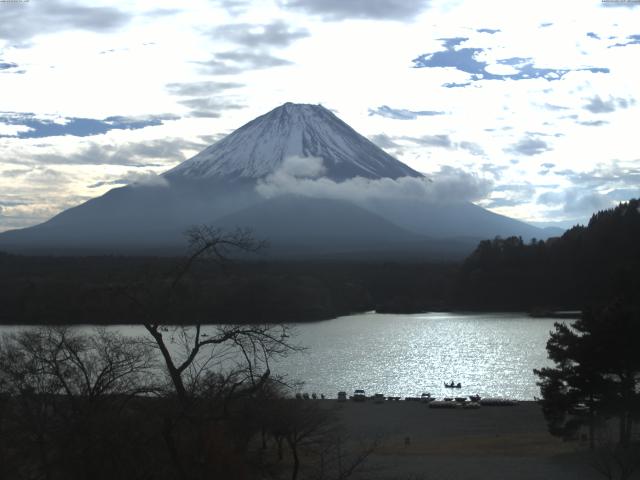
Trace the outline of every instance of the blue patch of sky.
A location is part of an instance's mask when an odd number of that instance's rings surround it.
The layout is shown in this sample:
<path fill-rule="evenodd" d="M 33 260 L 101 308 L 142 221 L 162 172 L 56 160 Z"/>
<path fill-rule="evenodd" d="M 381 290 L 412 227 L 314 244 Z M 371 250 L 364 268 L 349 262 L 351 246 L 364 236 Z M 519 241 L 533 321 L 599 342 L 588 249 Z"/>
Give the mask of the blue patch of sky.
<path fill-rule="evenodd" d="M 499 75 L 491 73 L 486 70 L 488 63 L 477 59 L 478 55 L 485 50 L 481 48 L 455 48 L 468 39 L 464 37 L 439 39 L 443 42 L 444 50 L 421 55 L 413 60 L 414 68 L 454 68 L 460 71 L 470 74 L 470 81 L 489 80 L 504 80 L 508 79 L 515 80 L 542 78 L 551 81 L 560 79 L 570 71 L 589 71 L 593 73 L 609 73 L 609 68 L 590 67 L 575 69 L 561 69 L 535 68 L 533 58 L 515 57 L 497 60 L 498 64 L 508 65 L 518 71 L 512 74 Z M 448 83 L 443 85 L 448 88 L 464 86 L 469 84 Z"/>
<path fill-rule="evenodd" d="M 175 117 L 156 117 L 148 119 L 135 119 L 119 116 L 111 116 L 102 120 L 86 118 L 65 118 L 63 123 L 57 123 L 51 120 L 38 118 L 32 113 L 0 112 L 0 123 L 28 127 L 28 130 L 18 132 L 11 137 L 26 138 L 38 138 L 69 135 L 81 137 L 102 134 L 115 129 L 124 129 L 131 130 L 160 125 L 166 120 Z M 9 135 L 0 135 L 0 137 L 9 137 Z"/>
<path fill-rule="evenodd" d="M 413 120 L 422 116 L 432 116 L 445 114 L 441 111 L 416 111 L 405 109 L 395 109 L 385 105 L 384 105 L 374 109 L 369 109 L 369 116 L 374 116 L 376 115 L 388 118 L 403 120 Z"/>
<path fill-rule="evenodd" d="M 626 37 L 627 41 L 623 43 L 617 43 L 608 47 L 608 48 L 619 47 L 628 46 L 626 45 L 640 44 L 640 34 L 635 34 Z"/>
<path fill-rule="evenodd" d="M 481 28 L 476 30 L 477 32 L 482 33 L 494 34 L 502 31 L 498 29 Z"/>
<path fill-rule="evenodd" d="M 596 33 L 592 32 L 588 32 L 586 35 L 591 38 L 599 40 L 600 38 Z"/>

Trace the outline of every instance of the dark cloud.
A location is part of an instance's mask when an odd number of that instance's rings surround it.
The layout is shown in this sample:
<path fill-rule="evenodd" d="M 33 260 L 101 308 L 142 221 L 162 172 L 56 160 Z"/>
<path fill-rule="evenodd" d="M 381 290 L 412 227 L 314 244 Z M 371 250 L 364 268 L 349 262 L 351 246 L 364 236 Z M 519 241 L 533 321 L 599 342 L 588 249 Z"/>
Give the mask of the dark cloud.
<path fill-rule="evenodd" d="M 494 34 L 502 31 L 498 29 L 481 28 L 476 30 L 477 32 L 482 33 Z"/>
<path fill-rule="evenodd" d="M 495 179 L 500 179 L 504 171 L 510 167 L 505 166 L 497 165 L 490 163 L 485 163 L 480 167 L 483 172 L 491 174 Z"/>
<path fill-rule="evenodd" d="M 240 88 L 244 86 L 244 84 L 232 82 L 199 81 L 201 82 L 170 83 L 165 86 L 169 93 L 178 96 L 200 96 L 217 94 L 230 89 Z"/>
<path fill-rule="evenodd" d="M 441 86 L 448 88 L 463 88 L 472 84 L 470 82 L 464 83 L 449 82 L 444 84 Z"/>
<path fill-rule="evenodd" d="M 115 129 L 125 129 L 130 130 L 144 128 L 150 126 L 162 125 L 164 121 L 179 118 L 172 115 L 155 115 L 138 118 L 116 116 L 108 117 L 102 120 L 85 118 L 65 118 L 58 122 L 47 119 L 37 118 L 36 114 L 30 113 L 0 112 L 0 123 L 28 127 L 28 130 L 16 132 L 15 138 L 37 138 L 68 135 L 81 137 L 102 134 Z M 0 134 L 0 138 L 9 136 Z"/>
<path fill-rule="evenodd" d="M 567 110 L 570 108 L 568 107 L 552 104 L 546 103 L 545 102 L 544 107 L 545 109 L 553 111 L 558 111 Z"/>
<path fill-rule="evenodd" d="M 467 151 L 473 155 L 484 155 L 485 153 L 481 146 L 475 143 L 466 141 L 455 142 L 446 134 L 439 134 L 435 135 L 426 135 L 419 137 L 400 137 L 400 138 L 425 147 L 437 147 L 451 149 L 459 149 Z"/>
<path fill-rule="evenodd" d="M 383 133 L 382 134 L 378 134 L 371 137 L 370 140 L 379 147 L 385 149 L 396 149 L 402 147 L 397 143 L 390 137 Z"/>
<path fill-rule="evenodd" d="M 556 171 L 556 175 L 564 176 L 573 185 L 563 190 L 555 190 L 544 193 L 538 196 L 537 203 L 551 207 L 555 207 L 558 213 L 587 217 L 596 211 L 609 207 L 621 201 L 640 196 L 640 169 L 622 166 L 615 161 L 608 165 L 600 165 L 591 171 L 581 172 L 570 170 Z"/>
<path fill-rule="evenodd" d="M 419 137 L 405 137 L 406 139 L 415 143 L 419 145 L 426 146 L 430 146 L 446 148 L 453 148 L 454 145 L 449 135 L 443 134 L 437 135 L 426 135 Z"/>
<path fill-rule="evenodd" d="M 463 141 L 456 145 L 460 148 L 464 150 L 465 150 L 474 155 L 484 155 L 484 151 L 481 146 L 477 144 L 472 142 Z"/>
<path fill-rule="evenodd" d="M 283 21 L 279 20 L 270 24 L 262 25 L 243 23 L 224 25 L 216 28 L 211 31 L 211 35 L 216 38 L 221 38 L 244 46 L 253 48 L 266 46 L 271 47 L 286 47 L 296 40 L 309 36 L 309 31 L 302 29 L 293 29 Z"/>
<path fill-rule="evenodd" d="M 578 124 L 586 126 L 600 126 L 608 124 L 609 122 L 602 120 L 594 120 L 592 121 L 585 121 L 577 122 Z"/>
<path fill-rule="evenodd" d="M 511 199 L 503 197 L 498 197 L 496 198 L 492 198 L 488 200 L 484 201 L 480 204 L 486 208 L 492 208 L 509 207 L 521 205 L 523 201 Z"/>
<path fill-rule="evenodd" d="M 222 133 L 217 133 L 219 134 L 207 135 L 202 135 L 198 137 L 204 144 L 205 145 L 212 145 L 226 136 L 226 134 Z"/>
<path fill-rule="evenodd" d="M 134 170 L 128 172 L 120 178 L 113 180 L 100 181 L 88 186 L 88 188 L 97 188 L 105 186 L 124 185 L 165 187 L 169 185 L 167 180 L 163 177 L 151 171 L 140 171 Z"/>
<path fill-rule="evenodd" d="M 22 176 L 30 171 L 30 169 L 9 169 L 11 170 L 7 170 L 0 172 L 0 177 L 13 178 L 17 178 L 21 176 Z"/>
<path fill-rule="evenodd" d="M 490 208 L 515 206 L 527 203 L 535 196 L 536 190 L 536 186 L 527 182 L 514 184 L 505 184 L 494 187 L 491 197 L 487 201 L 483 202 L 483 206 Z"/>
<path fill-rule="evenodd" d="M 442 38 L 444 50 L 422 55 L 412 60 L 415 68 L 454 68 L 470 75 L 470 81 L 491 80 L 518 80 L 540 78 L 550 81 L 559 80 L 570 71 L 589 71 L 593 73 L 609 73 L 609 68 L 590 67 L 575 69 L 561 69 L 539 68 L 535 67 L 533 58 L 517 57 L 506 58 L 497 60 L 497 64 L 508 65 L 518 71 L 514 74 L 497 75 L 487 71 L 488 63 L 478 59 L 485 49 L 465 47 L 458 47 L 469 39 L 465 37 Z M 451 88 L 465 86 L 469 84 L 447 83 L 444 87 Z"/>
<path fill-rule="evenodd" d="M 18 66 L 17 64 L 10 62 L 4 62 L 0 61 L 0 70 L 7 70 L 17 68 Z"/>
<path fill-rule="evenodd" d="M 561 191 L 553 191 L 540 194 L 537 199 L 537 203 L 543 205 L 553 207 L 557 207 L 557 211 L 570 215 L 579 216 L 588 216 L 600 210 L 611 207 L 614 202 L 605 195 L 595 192 L 590 192 L 579 189 L 572 188 Z"/>
<path fill-rule="evenodd" d="M 204 74 L 219 75 L 225 75 L 236 74 L 251 70 L 265 69 L 275 67 L 290 65 L 290 61 L 274 56 L 266 52 L 256 52 L 252 50 L 238 50 L 215 54 L 212 59 L 205 61 L 194 62 L 200 65 L 200 69 Z"/>
<path fill-rule="evenodd" d="M 170 8 L 159 8 L 148 11 L 143 14 L 148 17 L 156 17 L 173 16 L 178 14 L 182 12 L 182 9 Z"/>
<path fill-rule="evenodd" d="M 80 151 L 71 155 L 51 154 L 40 154 L 30 156 L 25 162 L 43 165 L 73 165 L 77 164 L 96 165 L 116 165 L 146 167 L 171 166 L 176 162 L 186 160 L 183 150 L 202 150 L 208 145 L 175 138 L 155 140 L 137 143 L 132 142 L 115 145 L 101 145 L 92 142 Z"/>
<path fill-rule="evenodd" d="M 600 6 L 604 8 L 632 8 L 640 6 L 640 2 L 636 0 L 607 0 L 600 2 Z"/>
<path fill-rule="evenodd" d="M 606 101 L 602 100 L 599 95 L 597 95 L 590 99 L 589 103 L 582 107 L 592 113 L 600 114 L 598 113 L 609 113 L 613 112 L 618 108 L 622 108 L 624 109 L 635 103 L 634 99 L 630 101 L 623 98 L 615 98 L 611 97 Z"/>
<path fill-rule="evenodd" d="M 392 119 L 407 120 L 412 120 L 422 116 L 431 116 L 442 115 L 446 112 L 438 111 L 416 111 L 405 109 L 395 109 L 385 105 L 373 109 L 369 109 L 369 116 L 374 116 L 376 115 Z"/>
<path fill-rule="evenodd" d="M 219 118 L 223 112 L 227 110 L 232 110 L 245 108 L 245 104 L 240 104 L 223 98 L 213 97 L 198 97 L 180 101 L 179 103 L 188 107 L 191 109 L 189 116 L 207 118 Z"/>
<path fill-rule="evenodd" d="M 246 11 L 249 6 L 250 2 L 249 0 L 214 0 L 213 3 L 218 5 L 226 10 L 233 15 L 237 15 Z"/>
<path fill-rule="evenodd" d="M 591 171 L 583 172 L 579 172 L 569 169 L 555 172 L 556 174 L 564 176 L 573 184 L 585 190 L 592 190 L 600 188 L 609 188 L 632 187 L 636 189 L 640 189 L 640 168 L 633 168 L 620 166 L 619 162 L 614 161 L 609 165 L 601 165 Z"/>
<path fill-rule="evenodd" d="M 510 150 L 510 151 L 518 153 L 524 155 L 531 156 L 543 153 L 550 149 L 547 143 L 542 140 L 538 138 L 526 137 L 521 139 L 518 143 L 514 144 Z"/>
<path fill-rule="evenodd" d="M 67 30 L 86 30 L 96 32 L 110 32 L 123 26 L 129 22 L 131 16 L 114 7 L 93 7 L 62 0 L 48 0 L 44 1 L 34 1 L 4 5 L 0 9 L 0 39 L 18 42 L 24 42 L 37 35 Z"/>
<path fill-rule="evenodd" d="M 605 194 L 607 197 L 616 202 L 628 201 L 629 199 L 636 198 L 640 197 L 640 187 L 634 188 L 623 188 L 615 189 Z"/>
<path fill-rule="evenodd" d="M 596 33 L 592 32 L 588 32 L 586 35 L 591 38 L 599 40 L 600 38 Z"/>
<path fill-rule="evenodd" d="M 422 12 L 429 4 L 430 0 L 414 0 L 410 1 L 402 0 L 279 0 L 279 5 L 284 8 L 297 9 L 307 13 L 319 15 L 328 20 L 341 20 L 349 18 L 354 18 L 403 21 L 410 20 Z"/>

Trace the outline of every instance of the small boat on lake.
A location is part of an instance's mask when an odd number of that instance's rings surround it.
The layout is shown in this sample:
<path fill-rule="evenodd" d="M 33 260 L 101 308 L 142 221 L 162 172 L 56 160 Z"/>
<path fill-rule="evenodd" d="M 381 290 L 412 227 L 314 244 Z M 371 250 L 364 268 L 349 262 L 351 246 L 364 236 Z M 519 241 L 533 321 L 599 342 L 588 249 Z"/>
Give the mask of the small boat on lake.
<path fill-rule="evenodd" d="M 462 386 L 460 382 L 457 383 L 457 384 L 452 381 L 448 385 L 445 381 L 444 386 L 446 388 L 461 388 Z"/>

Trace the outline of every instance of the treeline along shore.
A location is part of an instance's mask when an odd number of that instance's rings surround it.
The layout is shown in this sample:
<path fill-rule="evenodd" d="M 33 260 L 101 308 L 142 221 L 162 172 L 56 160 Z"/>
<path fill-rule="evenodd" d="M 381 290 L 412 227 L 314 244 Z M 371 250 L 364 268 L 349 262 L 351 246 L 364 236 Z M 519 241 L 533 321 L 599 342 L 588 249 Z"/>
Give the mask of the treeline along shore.
<path fill-rule="evenodd" d="M 7 324 L 117 324 L 138 322 L 140 301 L 150 305 L 180 276 L 180 288 L 174 291 L 171 304 L 154 313 L 164 321 L 178 324 L 198 322 L 211 323 L 295 322 L 319 320 L 369 310 L 390 313 L 409 313 L 450 310 L 551 312 L 561 310 L 578 310 L 621 293 L 629 296 L 640 290 L 640 200 L 632 200 L 617 207 L 594 214 L 587 226 L 576 226 L 555 239 L 523 241 L 520 237 L 498 238 L 482 241 L 464 261 L 418 261 L 381 259 L 353 260 L 266 260 L 257 255 L 222 264 L 214 259 L 202 259 L 189 265 L 188 271 L 182 271 L 189 257 L 65 256 L 29 256 L 0 253 L 0 323 Z"/>

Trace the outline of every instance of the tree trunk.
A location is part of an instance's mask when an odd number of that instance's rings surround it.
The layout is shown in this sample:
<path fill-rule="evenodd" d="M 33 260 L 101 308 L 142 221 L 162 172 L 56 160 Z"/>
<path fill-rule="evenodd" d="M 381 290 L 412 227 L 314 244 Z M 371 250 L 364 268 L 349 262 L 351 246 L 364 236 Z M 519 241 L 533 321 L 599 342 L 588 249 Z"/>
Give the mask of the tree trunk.
<path fill-rule="evenodd" d="M 169 351 L 165 343 L 161 333 L 156 330 L 149 325 L 145 324 L 145 327 L 154 338 L 158 347 L 160 350 L 166 365 L 169 374 L 175 389 L 178 398 L 183 405 L 187 400 L 187 393 L 182 378 L 181 374 L 176 367 Z"/>
<path fill-rule="evenodd" d="M 281 436 L 277 436 L 276 439 L 278 450 L 278 460 L 281 461 L 283 460 L 283 439 Z"/>
<path fill-rule="evenodd" d="M 173 432 L 173 421 L 168 417 L 164 419 L 163 436 L 169 452 L 170 457 L 175 469 L 179 479 L 186 480 L 188 479 L 184 471 L 174 439 Z"/>
<path fill-rule="evenodd" d="M 293 459 L 293 467 L 291 480 L 296 480 L 298 475 L 300 462 L 299 461 L 296 442 L 291 439 L 292 438 L 287 437 L 287 441 L 291 450 L 292 455 Z"/>

